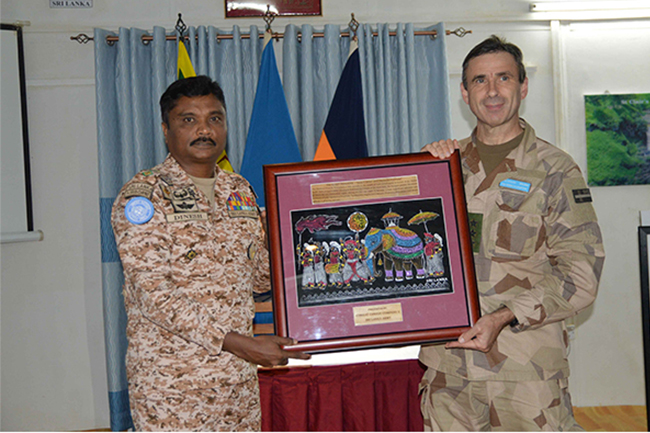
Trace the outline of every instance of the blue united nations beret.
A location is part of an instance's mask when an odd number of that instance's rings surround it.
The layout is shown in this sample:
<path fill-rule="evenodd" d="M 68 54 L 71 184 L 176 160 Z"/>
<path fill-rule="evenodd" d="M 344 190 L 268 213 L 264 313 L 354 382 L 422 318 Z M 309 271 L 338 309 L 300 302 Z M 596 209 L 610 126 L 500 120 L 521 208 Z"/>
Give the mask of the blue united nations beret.
<path fill-rule="evenodd" d="M 154 211 L 154 207 L 151 201 L 147 198 L 138 196 L 131 199 L 125 206 L 125 215 L 128 221 L 134 224 L 142 224 L 148 222 L 153 217 Z"/>

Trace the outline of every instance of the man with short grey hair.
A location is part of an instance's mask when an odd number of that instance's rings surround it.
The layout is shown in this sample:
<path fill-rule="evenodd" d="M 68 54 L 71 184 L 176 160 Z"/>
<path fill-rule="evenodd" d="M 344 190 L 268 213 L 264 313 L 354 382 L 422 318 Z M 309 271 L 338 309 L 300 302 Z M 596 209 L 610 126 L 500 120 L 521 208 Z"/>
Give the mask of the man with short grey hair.
<path fill-rule="evenodd" d="M 579 168 L 569 155 L 536 136 L 534 129 L 519 116 L 520 105 L 529 90 L 521 49 L 493 35 L 473 48 L 464 60 L 461 90 L 463 99 L 478 121 L 471 137 L 461 140 L 443 140 L 426 145 L 423 149 L 438 157 L 449 157 L 456 149 L 460 150 L 482 317 L 455 341 L 442 345 L 422 346 L 419 358 L 428 367 L 420 386 L 425 429 L 439 431 L 501 431 L 582 430 L 574 419 L 568 387 L 569 367 L 567 358 L 568 336 L 564 320 L 579 313 L 594 301 L 604 261 L 602 238 L 589 191 Z"/>

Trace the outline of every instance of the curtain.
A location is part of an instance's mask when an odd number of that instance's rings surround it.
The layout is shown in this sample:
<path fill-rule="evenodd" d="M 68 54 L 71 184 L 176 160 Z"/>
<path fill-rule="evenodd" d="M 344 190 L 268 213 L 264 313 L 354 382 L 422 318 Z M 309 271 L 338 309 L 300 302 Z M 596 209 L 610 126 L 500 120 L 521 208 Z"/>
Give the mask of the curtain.
<path fill-rule="evenodd" d="M 415 36 L 413 24 L 397 24 L 396 36 L 389 36 L 389 24 L 363 25 L 357 30 L 361 67 L 367 142 L 370 156 L 418 152 L 424 144 L 451 137 L 449 90 L 444 23 L 418 30 L 436 30 L 438 35 L 435 39 L 425 36 Z M 283 84 L 296 135 L 304 160 L 312 160 L 349 50 L 350 38 L 340 37 L 341 25 L 325 25 L 323 38 L 313 38 L 314 29 L 311 25 L 296 26 L 288 25 L 285 30 L 283 45 Z M 379 33 L 375 38 L 373 32 Z"/>
<path fill-rule="evenodd" d="M 103 300 L 109 398 L 112 431 L 132 428 L 124 362 L 127 344 L 125 332 L 126 320 L 121 288 L 123 277 L 110 222 L 111 206 L 122 185 L 138 172 L 162 162 L 167 153 L 160 125 L 161 121 L 158 101 L 165 88 L 176 79 L 177 44 L 166 41 L 166 31 L 161 27 L 154 27 L 153 31 L 121 28 L 117 34 L 103 29 L 94 29 L 97 107 Z M 412 24 L 397 24 L 397 36 L 389 36 L 389 24 L 379 24 L 374 26 L 362 25 L 358 31 L 369 155 L 380 155 L 416 152 L 426 143 L 451 136 L 448 79 L 445 48 L 444 26 L 440 24 L 429 28 L 438 30 L 438 37 L 414 36 Z M 313 38 L 314 27 L 287 25 L 282 46 L 282 75 L 285 94 L 303 159 L 312 160 L 348 52 L 350 39 L 340 37 L 341 26 L 325 25 L 323 38 Z M 197 74 L 207 75 L 219 82 L 224 91 L 228 116 L 227 154 L 237 172 L 241 164 L 257 81 L 263 43 L 261 38 L 242 39 L 238 25 L 227 31 L 210 27 L 189 27 L 189 53 Z M 108 35 L 119 35 L 119 41 L 111 45 L 105 41 Z M 247 30 L 253 36 L 261 33 L 255 25 Z M 232 34 L 232 39 L 217 39 L 218 34 Z M 141 40 L 144 35 L 154 37 L 146 44 Z M 372 31 L 378 31 L 378 37 L 371 37 Z"/>
<path fill-rule="evenodd" d="M 161 128 L 161 117 L 158 101 L 164 91 L 176 78 L 177 44 L 166 41 L 166 31 L 161 27 L 155 27 L 152 32 L 123 28 L 119 30 L 119 42 L 109 46 L 105 37 L 115 34 L 98 28 L 94 31 L 95 49 L 97 120 L 98 131 L 103 301 L 111 429 L 117 431 L 132 428 L 128 399 L 127 382 L 124 361 L 127 343 L 125 334 L 126 318 L 121 290 L 123 276 L 110 222 L 111 206 L 121 187 L 139 171 L 157 165 L 163 161 L 167 153 Z M 208 75 L 219 82 L 223 88 L 227 106 L 229 130 L 227 152 L 234 167 L 240 166 L 248 123 L 252 108 L 263 41 L 258 38 L 240 39 L 240 30 L 236 25 L 229 33 L 233 35 L 233 39 L 217 41 L 217 29 L 213 27 L 189 28 L 189 53 L 197 74 Z M 141 42 L 144 35 L 153 36 L 153 41 L 147 44 Z M 257 26 L 251 26 L 249 32 L 258 35 Z"/>

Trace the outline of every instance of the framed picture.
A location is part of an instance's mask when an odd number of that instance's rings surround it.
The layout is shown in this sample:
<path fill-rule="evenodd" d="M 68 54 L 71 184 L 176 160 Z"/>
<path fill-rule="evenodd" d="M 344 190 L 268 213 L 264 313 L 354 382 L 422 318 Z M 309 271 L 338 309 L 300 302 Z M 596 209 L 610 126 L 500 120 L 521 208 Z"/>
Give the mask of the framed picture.
<path fill-rule="evenodd" d="M 650 93 L 640 93 L 636 94 L 614 94 L 584 95 L 585 106 L 588 185 L 593 186 L 609 186 L 650 184 L 650 141 L 647 134 L 650 117 Z"/>
<path fill-rule="evenodd" d="M 473 262 L 472 247 L 459 157 L 457 152 L 449 159 L 438 160 L 426 153 L 347 160 L 268 165 L 263 167 L 270 241 L 274 322 L 277 335 L 291 337 L 299 341 L 292 349 L 315 353 L 364 347 L 378 347 L 448 340 L 456 338 L 475 323 L 480 313 Z"/>
<path fill-rule="evenodd" d="M 225 0 L 225 18 L 246 17 L 255 17 L 264 16 L 267 10 L 276 16 L 318 16 L 322 15 L 321 6 L 321 0 L 248 0 L 244 1 L 238 0 Z"/>
<path fill-rule="evenodd" d="M 642 322 L 643 330 L 644 352 L 645 367 L 644 368 L 645 373 L 646 401 L 650 401 L 650 253 L 649 249 L 650 243 L 650 226 L 640 226 L 638 230 L 639 257 L 640 261 L 641 283 Z M 650 405 L 646 405 L 648 428 L 650 432 Z"/>

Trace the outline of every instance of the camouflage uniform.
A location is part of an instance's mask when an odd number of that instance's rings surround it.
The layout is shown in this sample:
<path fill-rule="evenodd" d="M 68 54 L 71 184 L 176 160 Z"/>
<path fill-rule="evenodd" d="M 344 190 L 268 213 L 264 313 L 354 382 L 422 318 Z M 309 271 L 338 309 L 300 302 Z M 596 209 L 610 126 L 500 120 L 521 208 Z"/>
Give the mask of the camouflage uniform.
<path fill-rule="evenodd" d="M 252 290 L 266 291 L 270 288 L 268 260 L 259 214 L 249 183 L 241 176 L 216 169 L 215 203 L 213 207 L 170 154 L 162 164 L 138 174 L 123 187 L 113 206 L 112 223 L 125 277 L 123 292 L 128 319 L 127 328 L 128 348 L 126 358 L 131 408 L 136 430 L 260 430 L 259 392 L 255 365 L 222 350 L 223 337 L 230 331 L 251 336 L 254 311 Z M 136 196 L 149 198 L 154 208 L 153 218 L 144 224 L 132 224 L 125 216 L 125 205 Z"/>
<path fill-rule="evenodd" d="M 443 345 L 422 346 L 419 358 L 429 369 L 421 384 L 423 413 L 431 413 L 431 399 L 437 390 L 457 398 L 474 381 L 541 382 L 547 388 L 552 384 L 562 396 L 549 399 L 551 406 L 571 406 L 566 386 L 569 370 L 567 357 L 568 337 L 564 320 L 578 313 L 594 301 L 604 260 L 602 238 L 586 184 L 578 167 L 568 155 L 536 136 L 533 128 L 520 119 L 524 132 L 523 141 L 487 177 L 472 137 L 460 142 L 463 172 L 482 315 L 491 313 L 505 305 L 515 314 L 518 324 L 504 328 L 489 353 L 462 349 L 445 349 Z M 510 396 L 512 408 L 516 399 L 533 401 L 537 396 L 527 391 L 516 391 L 516 382 Z M 501 426 L 499 412 L 506 409 L 491 405 L 489 416 L 492 429 Z M 540 430 L 563 427 L 549 425 L 542 415 L 535 423 Z M 474 429 L 468 424 L 463 427 L 451 423 L 443 426 L 433 424 L 432 428 L 458 428 Z"/>

